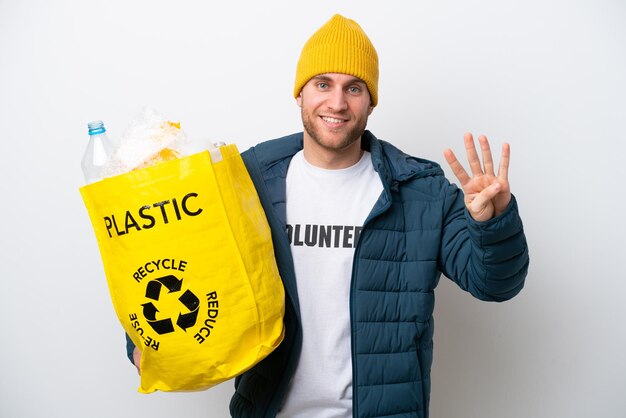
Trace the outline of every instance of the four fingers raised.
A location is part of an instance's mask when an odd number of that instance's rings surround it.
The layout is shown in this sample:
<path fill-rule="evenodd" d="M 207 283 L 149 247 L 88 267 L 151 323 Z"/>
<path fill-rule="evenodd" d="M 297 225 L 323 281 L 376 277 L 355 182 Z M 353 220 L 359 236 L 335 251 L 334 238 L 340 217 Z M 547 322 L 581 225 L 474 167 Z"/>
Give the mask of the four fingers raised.
<path fill-rule="evenodd" d="M 473 137 L 471 133 L 464 134 L 464 142 L 468 160 L 472 176 L 490 175 L 495 177 L 494 165 L 490 146 L 487 137 L 482 134 L 478 137 L 481 150 L 482 160 L 482 166 L 475 146 Z M 449 148 L 444 151 L 444 156 L 452 171 L 463 187 L 471 178 L 456 157 L 452 150 Z M 508 180 L 508 171 L 510 159 L 510 144 L 504 143 L 502 147 L 502 152 L 498 169 L 498 173 L 497 177 L 501 180 Z"/>

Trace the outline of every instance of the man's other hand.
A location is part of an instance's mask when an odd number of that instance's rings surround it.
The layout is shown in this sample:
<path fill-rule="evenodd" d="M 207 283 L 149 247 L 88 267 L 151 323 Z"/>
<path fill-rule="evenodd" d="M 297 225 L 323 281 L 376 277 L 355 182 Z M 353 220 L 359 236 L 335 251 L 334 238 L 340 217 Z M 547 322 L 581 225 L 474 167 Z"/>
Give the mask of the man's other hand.
<path fill-rule="evenodd" d="M 508 172 L 510 156 L 510 147 L 508 143 L 503 144 L 497 177 L 494 171 L 494 165 L 488 140 L 484 135 L 478 136 L 482 155 L 482 167 L 471 133 L 466 133 L 463 138 L 472 175 L 471 178 L 449 148 L 444 151 L 444 155 L 450 167 L 460 183 L 464 193 L 465 205 L 473 219 L 477 221 L 486 221 L 502 213 L 507 207 L 511 199 L 510 186 L 508 180 Z"/>

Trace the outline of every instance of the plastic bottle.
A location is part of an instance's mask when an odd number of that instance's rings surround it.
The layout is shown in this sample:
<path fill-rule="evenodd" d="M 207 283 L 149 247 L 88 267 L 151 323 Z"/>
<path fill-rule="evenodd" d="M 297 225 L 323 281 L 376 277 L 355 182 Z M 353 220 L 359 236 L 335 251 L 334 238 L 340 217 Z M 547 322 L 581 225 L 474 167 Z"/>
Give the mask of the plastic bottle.
<path fill-rule="evenodd" d="M 102 121 L 94 121 L 88 123 L 89 135 L 89 141 L 82 159 L 82 168 L 86 183 L 89 184 L 103 179 L 103 169 L 114 153 L 115 147 L 106 134 L 106 130 Z"/>

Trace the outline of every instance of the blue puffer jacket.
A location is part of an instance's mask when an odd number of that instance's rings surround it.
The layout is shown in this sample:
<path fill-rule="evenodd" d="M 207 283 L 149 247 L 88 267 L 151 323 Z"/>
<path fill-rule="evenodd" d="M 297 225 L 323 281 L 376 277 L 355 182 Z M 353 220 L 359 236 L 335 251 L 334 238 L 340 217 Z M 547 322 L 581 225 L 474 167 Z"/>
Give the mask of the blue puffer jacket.
<path fill-rule="evenodd" d="M 363 148 L 371 152 L 373 163 L 383 182 L 384 190 L 365 223 L 355 253 L 350 297 L 353 371 L 353 416 L 358 417 L 428 417 L 432 355 L 434 294 L 441 272 L 480 300 L 502 301 L 513 297 L 522 289 L 529 261 L 526 241 L 514 198 L 506 211 L 490 221 L 477 224 L 466 212 L 461 191 L 445 179 L 438 164 L 408 156 L 389 144 L 378 140 L 367 130 L 363 137 Z M 285 178 L 291 157 L 302 148 L 303 137 L 301 133 L 259 144 L 242 154 L 266 212 L 272 231 L 277 261 L 287 294 L 285 319 L 286 333 L 284 342 L 268 358 L 235 380 L 236 391 L 229 408 L 233 416 L 255 418 L 276 416 L 297 363 L 302 338 L 295 275 L 286 231 Z"/>

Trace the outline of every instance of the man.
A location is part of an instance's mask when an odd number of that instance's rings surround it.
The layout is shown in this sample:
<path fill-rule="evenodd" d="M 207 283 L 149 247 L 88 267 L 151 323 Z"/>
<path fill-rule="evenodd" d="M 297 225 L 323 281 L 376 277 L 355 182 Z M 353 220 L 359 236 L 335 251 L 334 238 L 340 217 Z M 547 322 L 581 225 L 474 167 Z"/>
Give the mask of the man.
<path fill-rule="evenodd" d="M 528 264 L 528 251 L 516 205 L 507 181 L 509 146 L 504 146 L 497 176 L 486 137 L 479 137 L 483 160 L 482 167 L 471 134 L 464 135 L 472 175 L 467 174 L 450 149 L 444 154 L 465 193 L 447 182 L 438 164 L 409 156 L 365 130 L 368 118 L 378 102 L 378 57 L 372 44 L 358 24 L 337 14 L 311 37 L 304 47 L 297 68 L 294 95 L 301 112 L 305 132 L 259 144 L 242 154 L 271 226 L 277 261 L 286 292 L 285 340 L 269 357 L 235 380 L 236 392 L 229 407 L 234 417 L 361 417 L 404 416 L 428 417 L 432 355 L 434 292 L 441 272 L 480 300 L 503 301 L 516 295 L 523 286 Z"/>

